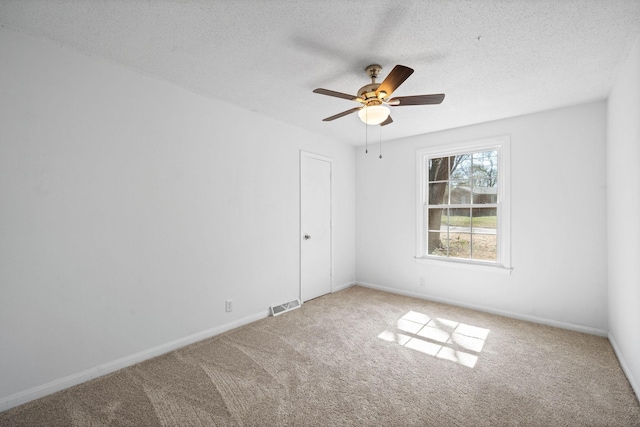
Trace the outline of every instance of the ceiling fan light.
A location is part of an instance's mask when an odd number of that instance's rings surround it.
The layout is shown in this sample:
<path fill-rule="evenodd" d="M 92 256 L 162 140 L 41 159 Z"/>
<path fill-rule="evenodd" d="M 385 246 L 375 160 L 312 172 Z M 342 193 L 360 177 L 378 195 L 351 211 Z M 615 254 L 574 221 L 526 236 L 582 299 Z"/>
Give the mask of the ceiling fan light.
<path fill-rule="evenodd" d="M 371 106 L 366 106 L 361 109 L 358 113 L 361 121 L 369 125 L 377 125 L 383 122 L 388 118 L 390 113 L 390 109 L 383 105 L 375 105 Z"/>

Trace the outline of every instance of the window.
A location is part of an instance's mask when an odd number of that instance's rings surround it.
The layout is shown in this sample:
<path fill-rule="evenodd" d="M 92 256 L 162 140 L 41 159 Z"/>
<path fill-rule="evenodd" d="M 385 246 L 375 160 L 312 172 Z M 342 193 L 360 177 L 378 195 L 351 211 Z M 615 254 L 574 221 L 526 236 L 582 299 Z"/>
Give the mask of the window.
<path fill-rule="evenodd" d="M 420 150 L 417 154 L 418 187 L 417 232 L 417 259 L 450 261 L 510 268 L 508 191 L 509 177 L 509 137 L 500 137 Z"/>

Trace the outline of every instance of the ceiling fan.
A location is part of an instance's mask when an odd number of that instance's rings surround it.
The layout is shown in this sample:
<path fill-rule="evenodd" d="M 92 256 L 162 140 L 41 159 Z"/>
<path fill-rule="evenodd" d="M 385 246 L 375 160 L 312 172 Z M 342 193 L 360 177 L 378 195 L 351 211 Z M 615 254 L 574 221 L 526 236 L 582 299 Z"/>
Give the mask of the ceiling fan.
<path fill-rule="evenodd" d="M 377 125 L 384 126 L 393 122 L 388 106 L 426 105 L 433 104 L 439 104 L 444 100 L 445 94 L 418 95 L 397 97 L 389 99 L 392 93 L 415 71 L 411 68 L 401 65 L 396 65 L 386 78 L 380 83 L 375 82 L 383 68 L 379 65 L 373 64 L 365 68 L 365 72 L 372 80 L 371 84 L 367 84 L 359 89 L 356 96 L 321 88 L 312 91 L 316 93 L 360 102 L 362 106 L 353 108 L 323 119 L 323 121 L 331 121 L 358 111 L 358 115 L 363 122 L 369 125 Z"/>

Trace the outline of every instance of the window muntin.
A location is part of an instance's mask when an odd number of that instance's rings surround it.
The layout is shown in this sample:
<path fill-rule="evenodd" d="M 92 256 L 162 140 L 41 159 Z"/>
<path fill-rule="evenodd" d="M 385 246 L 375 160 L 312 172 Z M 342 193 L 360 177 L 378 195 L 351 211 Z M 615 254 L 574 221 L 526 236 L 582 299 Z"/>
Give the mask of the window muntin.
<path fill-rule="evenodd" d="M 419 191 L 418 222 L 418 247 L 417 258 L 448 260 L 495 265 L 509 267 L 509 255 L 508 216 L 509 212 L 505 205 L 508 186 L 508 137 L 497 138 L 435 149 L 427 149 L 418 151 Z"/>

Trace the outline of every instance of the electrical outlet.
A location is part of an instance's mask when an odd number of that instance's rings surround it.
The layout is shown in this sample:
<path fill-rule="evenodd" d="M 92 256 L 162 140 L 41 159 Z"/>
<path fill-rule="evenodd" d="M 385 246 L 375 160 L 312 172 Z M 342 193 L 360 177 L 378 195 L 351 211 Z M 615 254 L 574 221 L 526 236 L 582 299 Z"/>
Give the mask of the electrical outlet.
<path fill-rule="evenodd" d="M 225 303 L 225 311 L 227 312 L 231 312 L 233 309 L 233 301 L 231 300 L 226 300 Z"/>
<path fill-rule="evenodd" d="M 426 287 L 426 280 L 424 276 L 420 277 L 420 282 L 419 286 L 422 287 Z"/>

